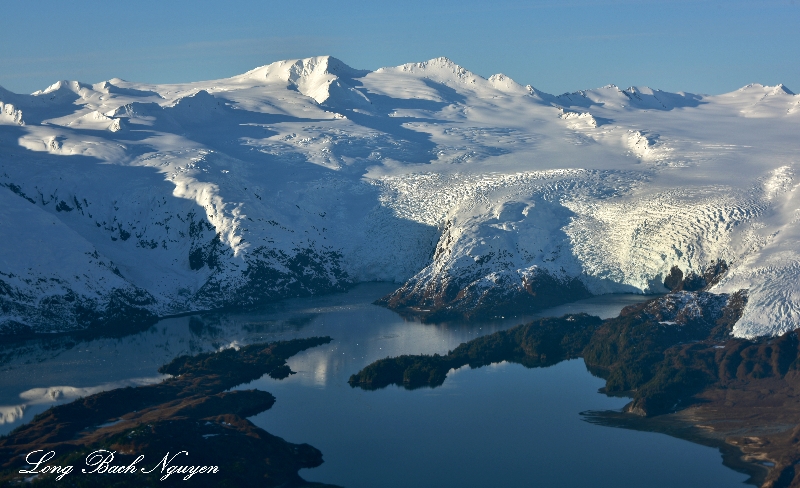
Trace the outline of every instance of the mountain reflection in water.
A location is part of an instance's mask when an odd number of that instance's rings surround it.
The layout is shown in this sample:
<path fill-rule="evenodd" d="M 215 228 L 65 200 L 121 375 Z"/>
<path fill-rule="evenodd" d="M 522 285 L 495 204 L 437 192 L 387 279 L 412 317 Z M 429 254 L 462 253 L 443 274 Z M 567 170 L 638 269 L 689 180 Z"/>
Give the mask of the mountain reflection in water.
<path fill-rule="evenodd" d="M 525 317 L 478 323 L 421 324 L 370 303 L 395 287 L 390 283 L 363 284 L 344 294 L 285 301 L 252 313 L 212 313 L 163 320 L 145 332 L 121 338 L 102 338 L 80 342 L 64 337 L 6 345 L 0 348 L 0 432 L 5 434 L 50 405 L 102 390 L 158 380 L 157 368 L 177 356 L 260 342 L 316 336 L 332 336 L 333 343 L 307 350 L 290 359 L 289 366 L 298 373 L 280 381 L 265 377 L 237 388 L 258 388 L 273 393 L 278 400 L 273 408 L 251 419 L 259 426 L 291 442 L 307 443 L 323 451 L 324 465 L 301 473 L 305 479 L 353 487 L 380 486 L 733 486 L 747 477 L 722 466 L 719 451 L 662 435 L 604 427 L 582 421 L 580 411 L 620 409 L 629 400 L 596 393 L 605 382 L 588 374 L 580 359 L 535 371 L 504 362 L 481 370 L 460 369 L 441 388 L 407 391 L 394 387 L 372 392 L 351 389 L 347 382 L 348 377 L 379 358 L 403 354 L 444 354 L 461 343 L 524 322 Z M 606 318 L 617 314 L 623 306 L 645 299 L 631 294 L 598 297 L 557 307 L 537 316 L 585 312 Z"/>

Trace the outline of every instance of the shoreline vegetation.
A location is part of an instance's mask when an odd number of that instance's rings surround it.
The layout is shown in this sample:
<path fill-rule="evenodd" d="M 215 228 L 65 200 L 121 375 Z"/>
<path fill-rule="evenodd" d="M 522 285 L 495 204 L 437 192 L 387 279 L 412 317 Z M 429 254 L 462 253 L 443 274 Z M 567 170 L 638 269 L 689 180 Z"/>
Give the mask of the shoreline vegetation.
<path fill-rule="evenodd" d="M 307 482 L 298 475 L 298 469 L 318 467 L 323 461 L 321 452 L 308 444 L 292 444 L 257 427 L 246 418 L 272 408 L 276 397 L 265 391 L 230 389 L 266 375 L 281 380 L 293 374 L 285 360 L 306 349 L 331 342 L 331 337 L 314 337 L 265 344 L 257 344 L 193 356 L 181 356 L 160 368 L 158 372 L 172 376 L 159 384 L 106 391 L 49 409 L 0 439 L 0 487 L 26 484 L 20 470 L 26 469 L 25 455 L 37 450 L 57 453 L 47 464 L 53 466 L 80 466 L 86 456 L 99 450 L 115 452 L 114 465 L 128 466 L 142 455 L 150 468 L 167 454 L 187 451 L 191 464 L 199 466 L 219 466 L 213 475 L 192 477 L 193 486 L 327 487 L 332 485 Z M 115 487 L 148 486 L 152 483 L 183 483 L 183 476 L 174 476 L 162 482 L 158 479 L 164 474 L 157 469 L 151 474 L 122 475 L 73 473 L 59 480 L 52 474 L 36 475 L 32 486 Z"/>
<path fill-rule="evenodd" d="M 800 458 L 800 341 L 797 330 L 775 337 L 744 339 L 731 337 L 732 327 L 741 316 L 748 299 L 745 289 L 728 295 L 707 293 L 728 268 L 719 262 L 702 275 L 685 276 L 675 267 L 665 282 L 670 294 L 624 308 L 618 317 L 605 320 L 585 314 L 566 315 L 559 318 L 545 318 L 469 341 L 444 355 L 407 355 L 377 360 L 349 378 L 350 386 L 371 390 L 397 385 L 409 389 L 441 386 L 450 371 L 465 366 L 476 368 L 503 361 L 518 363 L 529 368 L 550 366 L 567 359 L 583 358 L 589 372 L 606 380 L 603 393 L 633 397 L 623 412 L 586 412 L 586 420 L 605 425 L 661 432 L 721 449 L 725 465 L 751 476 L 749 482 L 767 488 L 800 487 L 800 470 L 795 467 Z"/>
<path fill-rule="evenodd" d="M 618 317 L 604 320 L 584 313 L 544 318 L 468 341 L 444 355 L 405 355 L 377 360 L 349 378 L 350 387 L 371 390 L 397 385 L 410 389 L 442 386 L 450 371 L 466 366 L 477 368 L 506 360 L 530 368 L 551 366 L 565 360 L 582 358 L 589 372 L 606 380 L 602 393 L 633 398 L 623 411 L 582 412 L 585 421 L 607 426 L 658 432 L 720 449 L 725 466 L 750 475 L 748 482 L 767 488 L 800 487 L 800 470 L 795 467 L 800 458 L 800 339 L 796 330 L 779 336 L 750 339 L 734 338 L 729 334 L 748 303 L 745 289 L 728 295 L 707 292 L 728 269 L 721 261 L 701 275 L 683 273 L 675 267 L 664 282 L 671 293 L 624 308 Z M 110 390 L 49 409 L 0 439 L 0 487 L 24 484 L 25 454 L 41 449 L 58 453 L 47 463 L 55 466 L 80 465 L 89 453 L 102 449 L 116 452 L 115 464 L 127 465 L 143 454 L 151 466 L 166 454 L 188 451 L 195 466 L 220 466 L 214 476 L 194 477 L 192 483 L 201 486 L 245 486 L 320 487 L 333 486 L 302 480 L 297 471 L 322 464 L 322 452 L 307 444 L 292 444 L 255 426 L 246 418 L 267 410 L 275 403 L 274 395 L 260 390 L 229 390 L 267 374 L 279 380 L 293 374 L 285 360 L 301 351 L 331 342 L 331 337 L 312 337 L 179 357 L 158 369 L 171 377 L 159 384 Z M 54 475 L 40 475 L 32 479 L 34 486 L 140 486 L 150 478 L 74 474 L 58 481 Z"/>

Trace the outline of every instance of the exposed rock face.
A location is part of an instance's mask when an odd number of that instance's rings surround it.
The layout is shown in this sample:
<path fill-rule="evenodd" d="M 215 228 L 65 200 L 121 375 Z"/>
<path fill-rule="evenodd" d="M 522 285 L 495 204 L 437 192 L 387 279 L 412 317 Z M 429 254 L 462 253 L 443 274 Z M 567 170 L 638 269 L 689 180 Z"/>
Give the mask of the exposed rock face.
<path fill-rule="evenodd" d="M 296 250 L 292 255 L 279 250 L 260 247 L 253 251 L 244 271 L 233 280 L 224 274 L 213 274 L 209 279 L 198 291 L 194 298 L 199 303 L 204 304 L 206 308 L 249 307 L 289 297 L 298 297 L 345 291 L 353 284 L 347 273 L 342 269 L 341 254 L 335 251 L 308 249 Z"/>
<path fill-rule="evenodd" d="M 579 278 L 562 271 L 557 273 L 542 266 L 548 260 L 563 259 L 561 250 L 566 246 L 564 233 L 557 230 L 560 223 L 565 217 L 564 209 L 545 201 L 539 201 L 536 205 L 512 204 L 504 206 L 497 218 L 482 222 L 477 227 L 481 230 L 470 229 L 472 222 L 458 225 L 448 221 L 433 255 L 431 264 L 417 274 L 396 291 L 376 302 L 402 313 L 417 316 L 430 321 L 457 319 L 490 318 L 527 313 L 591 296 L 590 292 Z M 538 225 L 544 228 L 537 238 L 527 242 L 523 237 L 495 227 L 501 225 L 514 226 L 513 220 L 537 219 L 541 219 Z M 539 247 L 537 251 L 528 250 Z"/>
<path fill-rule="evenodd" d="M 236 255 L 229 242 L 206 217 L 199 215 L 190 203 L 172 207 L 152 195 L 126 208 L 105 194 L 102 188 L 87 188 L 83 196 L 59 194 L 57 188 L 45 198 L 41 193 L 45 185 L 32 181 L 25 183 L 0 185 L 0 216 L 4 222 L 19 224 L 4 246 L 0 267 L 0 336 L 85 330 L 119 333 L 151 324 L 160 316 L 188 311 L 252 306 L 285 298 L 344 291 L 354 282 L 345 270 L 341 252 L 309 238 L 293 239 L 293 235 L 301 233 L 276 222 L 263 224 L 273 230 L 272 239 Z M 279 246 L 273 242 L 281 238 L 288 240 Z M 126 197 L 141 199 L 141 194 Z"/>
<path fill-rule="evenodd" d="M 664 286 L 671 291 L 678 291 L 682 290 L 689 291 L 705 291 L 717 284 L 723 277 L 728 270 L 728 266 L 725 261 L 719 260 L 706 269 L 701 275 L 694 272 L 689 272 L 685 277 L 679 266 L 673 266 L 664 281 Z"/>
<path fill-rule="evenodd" d="M 617 318 L 608 320 L 596 332 L 582 354 L 588 369 L 607 380 L 606 391 L 612 394 L 636 390 L 630 411 L 643 415 L 665 413 L 679 407 L 681 401 L 685 401 L 709 384 L 710 378 L 685 369 L 675 372 L 677 380 L 669 380 L 669 385 L 664 384 L 664 371 L 671 371 L 670 355 L 687 343 L 713 351 L 715 346 L 731 339 L 730 332 L 736 321 L 740 318 L 747 300 L 745 291 L 730 295 L 716 295 L 706 292 L 693 292 L 679 291 L 639 305 L 626 307 Z"/>
<path fill-rule="evenodd" d="M 114 289 L 104 296 L 94 297 L 79 294 L 68 287 L 64 294 L 51 295 L 40 299 L 15 288 L 0 280 L 0 309 L 4 316 L 0 321 L 0 335 L 16 338 L 28 337 L 40 332 L 55 332 L 84 330 L 95 331 L 112 331 L 115 335 L 149 326 L 157 321 L 158 316 L 150 310 L 155 301 L 151 295 L 145 291 L 132 286 Z"/>
<path fill-rule="evenodd" d="M 645 415 L 660 414 L 675 408 L 677 403 L 687 399 L 715 379 L 705 376 L 692 383 L 685 376 L 685 367 L 678 376 L 678 389 L 661 392 L 664 371 L 672 371 L 671 357 L 685 344 L 715 350 L 714 345 L 731 342 L 730 331 L 741 315 L 746 302 L 746 293 L 742 291 L 730 296 L 699 292 L 679 291 L 641 304 L 625 307 L 619 317 L 602 321 L 598 318 L 584 314 L 542 319 L 470 341 L 443 356 L 405 356 L 385 359 L 372 364 L 350 379 L 351 385 L 373 389 L 394 383 L 410 387 L 441 385 L 449 370 L 468 364 L 477 367 L 501 361 L 517 362 L 528 367 L 544 367 L 570 358 L 583 357 L 589 370 L 607 380 L 605 390 L 610 393 L 637 392 L 630 410 Z"/>
<path fill-rule="evenodd" d="M 554 97 L 499 74 L 486 80 L 445 58 L 372 71 L 354 69 L 334 58 L 326 56 L 276 62 L 232 78 L 173 85 L 155 85 L 112 79 L 95 85 L 65 80 L 27 96 L 0 89 L 0 224 L 7 230 L 0 242 L 0 335 L 16 331 L 55 332 L 89 327 L 118 328 L 121 322 L 222 307 L 247 306 L 283 298 L 342 290 L 359 281 L 391 281 L 404 286 L 384 301 L 388 306 L 436 319 L 503 316 L 542 308 L 593 293 L 660 293 L 674 265 L 690 276 L 668 278 L 690 292 L 714 284 L 700 271 L 723 258 L 733 267 L 713 290 L 730 293 L 748 288 L 751 303 L 734 331 L 739 336 L 777 335 L 795 327 L 800 317 L 796 164 L 785 158 L 797 150 L 797 97 L 781 87 L 752 86 L 718 97 L 609 86 Z"/>
<path fill-rule="evenodd" d="M 558 278 L 543 270 L 536 270 L 520 273 L 507 270 L 503 272 L 494 272 L 487 276 L 480 276 L 473 280 L 446 275 L 438 276 L 429 281 L 419 276 L 404 284 L 401 288 L 377 302 L 401 313 L 419 317 L 427 321 L 438 321 L 452 319 L 485 319 L 533 312 L 567 302 L 592 296 L 579 278 Z"/>
<path fill-rule="evenodd" d="M 442 356 L 403 356 L 376 361 L 351 377 L 350 386 L 374 390 L 394 383 L 409 389 L 425 386 L 434 387 L 441 385 L 451 369 L 468 365 L 478 367 L 500 361 L 510 361 L 529 367 L 543 367 L 565 359 L 583 357 L 588 369 L 606 379 L 605 393 L 631 395 L 633 399 L 622 412 L 585 412 L 589 421 L 606 425 L 660 432 L 720 448 L 725 464 L 752 475 L 750 481 L 764 488 L 800 487 L 800 362 L 800 329 L 769 338 L 748 339 L 732 337 L 731 332 L 749 300 L 744 290 L 729 295 L 685 290 L 704 279 L 706 286 L 714 280 L 713 273 L 674 279 L 674 287 L 683 289 L 641 304 L 626 307 L 618 317 L 603 321 L 595 317 L 576 315 L 544 319 L 475 339 Z"/>

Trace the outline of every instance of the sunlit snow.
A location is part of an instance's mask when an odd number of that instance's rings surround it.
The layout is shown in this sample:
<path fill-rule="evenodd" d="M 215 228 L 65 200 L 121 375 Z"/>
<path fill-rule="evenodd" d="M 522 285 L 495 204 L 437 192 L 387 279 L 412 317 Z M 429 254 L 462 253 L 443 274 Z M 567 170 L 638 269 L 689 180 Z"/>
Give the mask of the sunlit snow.
<path fill-rule="evenodd" d="M 72 294 L 101 302 L 114 290 L 140 290 L 154 297 L 149 309 L 160 315 L 232 304 L 259 259 L 282 271 L 282 258 L 309 249 L 314 256 L 338 256 L 346 278 L 327 268 L 315 271 L 322 281 L 431 280 L 442 274 L 456 274 L 488 255 L 504 257 L 487 263 L 479 286 L 496 286 L 498 275 L 517 281 L 536 269 L 581 279 L 592 293 L 663 291 L 662 280 L 673 265 L 696 271 L 721 258 L 732 268 L 712 292 L 749 288 L 749 303 L 734 332 L 742 336 L 779 333 L 800 326 L 800 212 L 797 173 L 800 150 L 800 98 L 783 86 L 749 85 L 731 93 L 713 96 L 612 86 L 554 96 L 496 74 L 487 80 L 443 58 L 371 71 L 353 69 L 331 56 L 277 62 L 232 78 L 176 85 L 151 85 L 114 79 L 94 85 L 65 80 L 27 96 L 0 89 L 0 300 L 34 309 L 48 297 Z M 4 310 L 0 321 L 34 322 L 23 313 Z M 217 257 L 190 266 L 191 252 Z M 433 255 L 445 227 L 447 252 Z M 284 253 L 276 259 L 263 257 L 271 250 Z M 40 316 L 37 330 L 48 330 Z"/>

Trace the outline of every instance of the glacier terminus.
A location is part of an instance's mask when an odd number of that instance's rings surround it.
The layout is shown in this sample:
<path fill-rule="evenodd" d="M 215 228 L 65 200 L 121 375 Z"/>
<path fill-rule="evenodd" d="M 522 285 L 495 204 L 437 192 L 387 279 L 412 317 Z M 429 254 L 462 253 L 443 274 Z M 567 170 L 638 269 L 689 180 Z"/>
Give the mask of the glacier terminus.
<path fill-rule="evenodd" d="M 729 269 L 711 292 L 748 291 L 747 307 L 732 332 L 741 337 L 779 334 L 800 327 L 800 202 L 797 175 L 800 155 L 800 97 L 783 86 L 749 85 L 730 93 L 714 96 L 611 86 L 554 96 L 498 74 L 485 79 L 444 58 L 369 71 L 354 69 L 330 56 L 276 62 L 228 79 L 159 86 L 113 79 L 95 84 L 64 80 L 27 96 L 0 89 L 0 334 L 21 334 L 110 328 L 185 312 L 255 305 L 284 298 L 336 292 L 365 281 L 392 281 L 398 288 L 381 302 L 394 309 L 434 319 L 504 316 L 604 293 L 662 293 L 671 268 L 698 273 L 723 260 Z"/>

